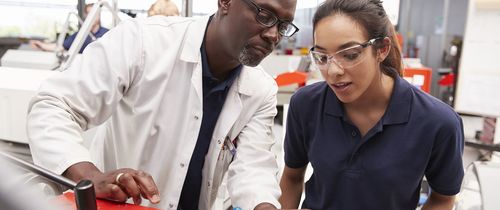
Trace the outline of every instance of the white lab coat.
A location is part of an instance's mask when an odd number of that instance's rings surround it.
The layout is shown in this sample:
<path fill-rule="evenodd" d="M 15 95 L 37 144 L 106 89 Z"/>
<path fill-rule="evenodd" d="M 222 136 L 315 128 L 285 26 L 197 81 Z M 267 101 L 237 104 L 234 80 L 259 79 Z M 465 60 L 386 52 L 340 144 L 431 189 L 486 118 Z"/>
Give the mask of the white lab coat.
<path fill-rule="evenodd" d="M 154 17 L 145 19 L 125 21 L 87 48 L 80 59 L 67 70 L 43 82 L 38 93 L 31 102 L 28 118 L 28 131 L 31 149 L 35 163 L 61 174 L 70 166 L 81 161 L 92 161 L 102 170 L 106 171 L 121 168 L 131 168 L 146 171 L 152 175 L 160 191 L 162 200 L 156 207 L 164 209 L 176 209 L 189 163 L 197 140 L 202 118 L 202 67 L 200 50 L 208 18 Z M 274 154 L 270 150 L 274 142 L 271 130 L 275 113 L 277 87 L 273 79 L 259 67 L 254 68 L 245 66 L 231 87 L 215 128 L 204 166 L 199 209 L 210 209 L 216 197 L 222 172 L 220 165 L 216 171 L 217 160 L 226 137 L 237 140 L 237 153 L 228 170 L 227 185 L 233 205 L 245 209 L 252 209 L 261 202 L 268 202 L 280 208 L 278 200 L 280 192 L 276 175 L 278 170 Z M 83 146 L 81 132 L 101 124 L 89 150 Z"/>

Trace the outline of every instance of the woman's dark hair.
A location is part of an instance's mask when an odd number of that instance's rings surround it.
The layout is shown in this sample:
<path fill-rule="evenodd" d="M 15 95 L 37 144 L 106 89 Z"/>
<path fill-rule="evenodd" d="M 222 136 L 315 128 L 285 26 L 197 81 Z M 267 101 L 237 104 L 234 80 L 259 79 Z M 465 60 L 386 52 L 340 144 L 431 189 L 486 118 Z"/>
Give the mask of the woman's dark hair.
<path fill-rule="evenodd" d="M 389 19 L 382 5 L 382 1 L 378 0 L 327 0 L 319 6 L 313 18 L 313 33 L 316 26 L 319 21 L 327 17 L 338 14 L 346 15 L 354 20 L 362 26 L 363 26 L 367 33 L 369 39 L 384 37 L 389 37 L 391 41 L 391 48 L 389 53 L 385 60 L 381 64 L 381 68 L 384 74 L 394 77 L 402 75 L 402 66 L 401 49 L 398 42 L 394 28 Z M 375 50 L 384 47 L 380 38 L 374 46 Z"/>

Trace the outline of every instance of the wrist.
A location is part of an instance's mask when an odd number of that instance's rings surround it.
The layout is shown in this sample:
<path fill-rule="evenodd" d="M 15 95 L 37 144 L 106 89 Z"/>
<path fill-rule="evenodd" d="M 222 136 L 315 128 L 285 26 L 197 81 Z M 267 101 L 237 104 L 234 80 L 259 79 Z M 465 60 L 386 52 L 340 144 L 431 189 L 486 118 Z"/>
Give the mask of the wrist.
<path fill-rule="evenodd" d="M 95 177 L 101 175 L 102 173 L 95 165 L 89 162 L 81 162 L 73 165 L 68 168 L 62 175 L 76 182 L 78 182 L 84 179 L 88 179 L 91 180 Z"/>

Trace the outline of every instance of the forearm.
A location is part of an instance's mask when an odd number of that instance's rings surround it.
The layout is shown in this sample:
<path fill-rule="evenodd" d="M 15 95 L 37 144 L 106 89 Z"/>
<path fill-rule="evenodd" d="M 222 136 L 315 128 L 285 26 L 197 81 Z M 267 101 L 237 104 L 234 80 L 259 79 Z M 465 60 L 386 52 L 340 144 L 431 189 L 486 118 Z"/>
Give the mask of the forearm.
<path fill-rule="evenodd" d="M 436 193 L 431 193 L 431 197 L 430 195 L 429 198 L 422 208 L 422 210 L 452 210 L 452 209 L 454 205 L 454 196 L 446 196 L 440 195 L 436 196 Z"/>
<path fill-rule="evenodd" d="M 89 162 L 79 162 L 69 167 L 63 174 L 63 176 L 64 176 L 76 182 L 77 182 L 83 179 L 89 179 L 93 178 L 96 174 L 102 174 L 102 172 L 93 164 Z"/>
<path fill-rule="evenodd" d="M 281 180 L 280 186 L 282 190 L 282 195 L 279 200 L 281 204 L 283 209 L 297 209 L 300 203 L 301 196 L 303 191 L 303 181 L 298 180 L 294 180 L 286 177 L 283 177 Z"/>

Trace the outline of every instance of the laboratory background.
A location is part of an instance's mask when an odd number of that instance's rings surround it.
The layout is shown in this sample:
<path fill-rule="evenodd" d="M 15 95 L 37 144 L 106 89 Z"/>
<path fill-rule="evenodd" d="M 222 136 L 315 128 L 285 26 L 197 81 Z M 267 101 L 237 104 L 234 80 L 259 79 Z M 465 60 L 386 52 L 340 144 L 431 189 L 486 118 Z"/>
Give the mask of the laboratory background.
<path fill-rule="evenodd" d="M 500 210 L 500 66 L 499 62 L 500 36 L 500 0 L 384 0 L 383 6 L 396 31 L 404 65 L 403 78 L 422 91 L 433 96 L 449 106 L 462 117 L 465 142 L 463 156 L 464 176 L 460 192 L 455 199 L 454 210 Z M 85 205 L 95 199 L 85 193 L 85 183 L 73 183 L 33 163 L 26 128 L 28 110 L 30 101 L 37 91 L 41 82 L 64 71 L 80 58 L 80 54 L 89 43 L 103 35 L 107 30 L 111 30 L 122 21 L 133 18 L 148 18 L 155 0 L 0 0 L 0 210 L 17 209 L 94 209 Z M 324 0 L 297 0 L 297 6 L 293 22 L 300 30 L 291 37 L 283 37 L 273 52 L 260 63 L 261 67 L 274 78 L 278 87 L 277 102 L 277 115 L 274 121 L 273 129 L 275 144 L 272 149 L 280 168 L 284 168 L 284 151 L 283 146 L 289 103 L 293 94 L 301 88 L 324 80 L 319 71 L 312 70 L 309 51 L 313 45 L 312 19 L 317 8 Z M 167 15 L 188 17 L 214 14 L 217 10 L 217 0 L 170 0 L 178 9 Z M 229 195 L 226 190 L 219 190 L 213 209 L 221 210 L 233 209 Z M 431 190 L 424 177 L 422 181 L 418 209 L 424 204 Z M 90 144 L 95 134 L 95 127 L 83 133 L 84 144 Z M 101 209 L 115 209 L 112 205 L 120 205 L 97 200 Z M 308 167 L 305 180 L 314 172 Z M 125 210 L 133 206 L 122 206 Z M 100 24 L 95 27 L 96 19 Z"/>

